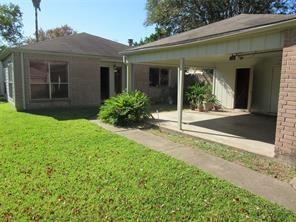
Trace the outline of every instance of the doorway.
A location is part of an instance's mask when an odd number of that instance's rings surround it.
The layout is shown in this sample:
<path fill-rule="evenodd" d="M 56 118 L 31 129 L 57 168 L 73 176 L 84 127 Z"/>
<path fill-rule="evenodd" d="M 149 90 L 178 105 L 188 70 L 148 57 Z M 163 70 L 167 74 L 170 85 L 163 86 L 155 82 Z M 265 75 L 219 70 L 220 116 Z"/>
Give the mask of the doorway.
<path fill-rule="evenodd" d="M 101 100 L 103 101 L 109 98 L 110 94 L 109 96 L 109 67 L 102 67 L 100 68 L 101 80 Z"/>
<path fill-rule="evenodd" d="M 250 75 L 250 70 L 251 69 L 247 68 L 236 69 L 236 75 L 235 94 L 235 99 L 234 108 L 239 109 L 246 109 L 248 108 L 249 96 Z"/>

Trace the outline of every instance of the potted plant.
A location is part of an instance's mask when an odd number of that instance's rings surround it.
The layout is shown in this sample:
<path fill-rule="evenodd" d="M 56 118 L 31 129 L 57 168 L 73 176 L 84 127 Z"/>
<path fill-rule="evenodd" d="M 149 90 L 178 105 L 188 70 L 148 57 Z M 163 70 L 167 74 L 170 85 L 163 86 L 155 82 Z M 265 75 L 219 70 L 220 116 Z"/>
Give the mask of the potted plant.
<path fill-rule="evenodd" d="M 222 107 L 222 106 L 219 100 L 217 98 L 216 101 L 214 103 L 214 107 L 215 111 L 219 111 Z"/>
<path fill-rule="evenodd" d="M 197 109 L 201 112 L 205 111 L 204 110 L 204 106 L 203 104 L 205 100 L 205 96 L 206 96 L 208 90 L 208 86 L 204 84 L 195 84 L 191 86 L 190 86 L 187 91 L 186 94 L 187 99 L 190 105 L 190 108 L 193 110 Z"/>
<path fill-rule="evenodd" d="M 216 99 L 215 95 L 209 94 L 211 95 L 207 95 L 205 98 L 204 107 L 205 107 L 205 111 L 207 112 L 212 110 L 215 102 L 216 100 Z"/>

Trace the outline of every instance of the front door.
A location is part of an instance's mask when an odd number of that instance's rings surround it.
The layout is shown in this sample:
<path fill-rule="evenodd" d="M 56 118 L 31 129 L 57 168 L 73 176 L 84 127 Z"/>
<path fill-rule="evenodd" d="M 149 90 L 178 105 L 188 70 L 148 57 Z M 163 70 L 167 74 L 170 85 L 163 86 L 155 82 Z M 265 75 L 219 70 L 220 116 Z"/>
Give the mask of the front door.
<path fill-rule="evenodd" d="M 109 96 L 109 67 L 102 67 L 100 68 L 101 80 L 101 100 L 103 101 L 109 98 L 110 94 Z"/>
<path fill-rule="evenodd" d="M 237 69 L 236 73 L 236 77 L 235 96 L 235 101 L 234 108 L 241 109 L 247 109 L 248 107 L 249 93 L 250 75 L 250 69 L 248 68 L 244 68 L 240 69 Z"/>

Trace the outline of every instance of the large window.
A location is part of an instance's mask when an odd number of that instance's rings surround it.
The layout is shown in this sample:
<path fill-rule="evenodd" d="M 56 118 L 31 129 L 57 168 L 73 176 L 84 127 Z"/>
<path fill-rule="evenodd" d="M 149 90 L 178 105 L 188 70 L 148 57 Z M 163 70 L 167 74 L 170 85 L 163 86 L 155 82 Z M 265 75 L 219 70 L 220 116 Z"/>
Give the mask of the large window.
<path fill-rule="evenodd" d="M 170 85 L 169 84 L 169 71 L 168 69 L 150 68 L 149 73 L 149 85 L 153 87 L 166 86 Z"/>
<path fill-rule="evenodd" d="M 57 62 L 35 61 L 30 61 L 30 69 L 31 91 L 31 99 L 49 99 L 68 98 L 68 64 L 64 62 Z"/>

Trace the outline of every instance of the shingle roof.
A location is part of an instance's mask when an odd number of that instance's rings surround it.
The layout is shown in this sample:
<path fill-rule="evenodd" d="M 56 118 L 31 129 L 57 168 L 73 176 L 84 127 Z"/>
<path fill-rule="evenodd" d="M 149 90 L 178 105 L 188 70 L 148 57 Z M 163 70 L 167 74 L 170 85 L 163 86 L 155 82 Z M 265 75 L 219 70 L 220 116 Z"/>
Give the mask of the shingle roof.
<path fill-rule="evenodd" d="M 217 22 L 204 26 L 185 32 L 169 37 L 161 39 L 157 41 L 150 43 L 137 47 L 131 48 L 122 53 L 129 52 L 140 50 L 151 49 L 164 46 L 168 46 L 187 43 L 210 39 L 216 37 L 221 37 L 241 32 L 253 28 L 281 22 L 289 20 L 296 19 L 296 15 L 289 15 L 267 14 L 242 14 L 237 16 Z"/>
<path fill-rule="evenodd" d="M 128 48 L 126 45 L 86 33 L 80 33 L 78 34 L 74 34 L 70 36 L 60 37 L 53 39 L 47 40 L 32 44 L 33 45 L 27 45 L 20 48 L 22 49 L 33 50 L 49 52 L 64 53 L 74 54 L 91 55 L 109 57 L 120 57 L 119 52 L 124 50 Z"/>

